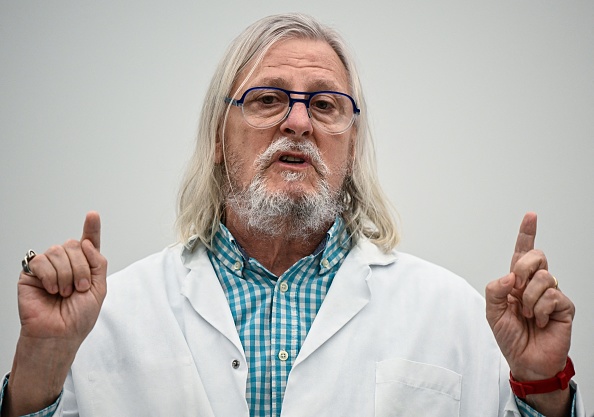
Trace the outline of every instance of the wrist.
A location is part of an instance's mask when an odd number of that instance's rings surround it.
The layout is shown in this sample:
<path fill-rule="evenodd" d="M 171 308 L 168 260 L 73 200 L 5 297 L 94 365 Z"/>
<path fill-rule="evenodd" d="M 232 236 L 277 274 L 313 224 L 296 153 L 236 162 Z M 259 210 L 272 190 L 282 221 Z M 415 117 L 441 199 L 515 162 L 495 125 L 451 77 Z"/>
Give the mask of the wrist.
<path fill-rule="evenodd" d="M 518 397 L 523 399 L 530 395 L 543 394 L 547 394 L 558 390 L 562 391 L 567 389 L 571 378 L 576 374 L 571 359 L 567 357 L 565 368 L 553 377 L 548 379 L 525 381 L 519 381 L 514 378 L 510 371 L 510 385 L 514 394 Z"/>
<path fill-rule="evenodd" d="M 575 389 L 570 382 L 569 388 L 564 390 L 558 390 L 550 393 L 540 394 L 533 394 L 529 395 L 524 399 L 517 399 L 518 402 L 523 402 L 535 410 L 541 415 L 549 417 L 567 417 L 574 416 L 573 410 L 574 412 Z M 531 415 L 529 412 L 525 415 Z"/>
<path fill-rule="evenodd" d="M 34 372 L 34 375 L 46 377 L 51 375 L 62 374 L 66 376 L 81 344 L 71 340 L 59 338 L 41 338 L 29 337 L 21 335 L 18 339 L 11 374 L 14 375 L 15 371 L 21 374 Z"/>
<path fill-rule="evenodd" d="M 54 403 L 60 394 L 72 363 L 76 354 L 76 350 L 71 342 L 58 339 L 33 339 L 21 336 L 18 342 L 5 397 L 6 407 L 9 411 L 8 415 L 23 415 L 39 411 Z"/>

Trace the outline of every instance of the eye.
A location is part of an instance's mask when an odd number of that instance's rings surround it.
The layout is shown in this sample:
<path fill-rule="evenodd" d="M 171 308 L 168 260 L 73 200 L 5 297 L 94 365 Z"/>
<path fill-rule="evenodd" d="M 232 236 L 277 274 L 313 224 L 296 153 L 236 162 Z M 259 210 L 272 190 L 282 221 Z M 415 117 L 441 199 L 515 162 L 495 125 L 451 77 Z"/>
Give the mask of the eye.
<path fill-rule="evenodd" d="M 259 90 L 254 90 L 249 93 L 245 101 L 250 105 L 256 105 L 260 107 L 266 107 L 273 106 L 287 102 L 287 99 L 285 94 L 279 91 L 271 90 L 261 90 L 257 89 Z"/>
<path fill-rule="evenodd" d="M 257 99 L 263 104 L 269 105 L 272 104 L 276 103 L 278 101 L 278 97 L 274 97 L 276 96 L 272 94 L 264 94 Z"/>
<path fill-rule="evenodd" d="M 330 95 L 324 94 L 322 95 L 317 95 L 311 100 L 310 106 L 317 110 L 326 112 L 335 110 L 337 107 L 337 103 L 335 98 Z"/>
<path fill-rule="evenodd" d="M 328 109 L 331 105 L 331 104 L 325 101 L 316 101 L 314 104 L 315 107 L 322 110 Z"/>

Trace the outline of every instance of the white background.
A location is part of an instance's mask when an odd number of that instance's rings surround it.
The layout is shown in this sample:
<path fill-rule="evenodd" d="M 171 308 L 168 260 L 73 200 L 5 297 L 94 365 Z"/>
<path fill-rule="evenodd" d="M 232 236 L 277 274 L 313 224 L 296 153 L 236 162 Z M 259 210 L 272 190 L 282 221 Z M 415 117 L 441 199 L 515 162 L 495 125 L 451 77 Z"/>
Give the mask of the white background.
<path fill-rule="evenodd" d="M 357 1 L 275 2 L 127 1 L 104 0 L 100 2 L 0 0 L 0 369 L 9 371 L 19 328 L 16 300 L 16 283 L 22 257 L 29 247 L 43 252 L 48 246 L 79 235 L 85 213 L 93 208 L 103 214 L 103 253 L 110 259 L 110 273 L 171 243 L 178 182 L 193 145 L 198 115 L 207 84 L 224 49 L 243 28 L 262 16 L 279 12 L 304 11 L 337 28 L 352 46 L 361 71 L 377 145 L 381 181 L 401 215 L 402 249 L 447 267 L 468 279 L 482 293 L 486 283 L 507 273 L 517 230 L 524 212 L 531 210 L 539 214 L 538 246 L 547 252 L 551 270 L 577 307 L 571 352 L 588 411 L 594 410 L 593 318 L 594 154 L 594 1 Z"/>

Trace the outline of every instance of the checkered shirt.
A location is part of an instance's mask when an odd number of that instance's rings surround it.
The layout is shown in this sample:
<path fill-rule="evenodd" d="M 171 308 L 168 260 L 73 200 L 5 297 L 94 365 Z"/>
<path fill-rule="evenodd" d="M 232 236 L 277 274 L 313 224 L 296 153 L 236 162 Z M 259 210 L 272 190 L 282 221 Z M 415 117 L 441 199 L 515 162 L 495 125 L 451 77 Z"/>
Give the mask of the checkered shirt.
<path fill-rule="evenodd" d="M 213 249 L 209 256 L 228 301 L 246 357 L 248 368 L 246 396 L 251 416 L 280 416 L 283 397 L 289 373 L 335 275 L 350 249 L 350 239 L 342 219 L 338 217 L 322 242 L 312 254 L 301 259 L 278 278 L 256 260 L 248 257 L 223 224 L 213 240 Z"/>

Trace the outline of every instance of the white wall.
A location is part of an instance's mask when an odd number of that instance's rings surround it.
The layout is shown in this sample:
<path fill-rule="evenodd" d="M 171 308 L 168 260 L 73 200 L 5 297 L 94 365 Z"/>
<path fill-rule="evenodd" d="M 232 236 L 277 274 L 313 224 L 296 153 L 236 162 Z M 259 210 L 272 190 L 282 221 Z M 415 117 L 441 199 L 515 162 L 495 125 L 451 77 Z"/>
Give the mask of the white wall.
<path fill-rule="evenodd" d="M 198 1 L 94 2 L 3 0 L 0 9 L 0 369 L 9 370 L 19 327 L 16 300 L 16 284 L 22 256 L 29 247 L 43 252 L 50 245 L 79 235 L 85 212 L 93 208 L 103 214 L 103 247 L 112 272 L 172 242 L 176 187 L 189 154 L 206 85 L 223 50 L 239 31 L 261 16 L 284 11 L 305 11 L 338 28 L 354 48 L 361 69 L 375 134 L 382 182 L 400 213 L 403 236 L 401 249 L 439 263 L 467 278 L 481 293 L 487 282 L 506 273 L 519 223 L 525 210 L 535 210 L 540 216 L 538 246 L 548 254 L 551 269 L 577 306 L 572 353 L 588 410 L 594 410 L 594 367 L 591 354 L 594 343 L 594 280 L 591 266 L 594 230 L 594 2 L 527 1 L 453 2 L 434 1 L 338 2 L 211 2 L 207 6 Z"/>

